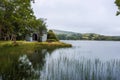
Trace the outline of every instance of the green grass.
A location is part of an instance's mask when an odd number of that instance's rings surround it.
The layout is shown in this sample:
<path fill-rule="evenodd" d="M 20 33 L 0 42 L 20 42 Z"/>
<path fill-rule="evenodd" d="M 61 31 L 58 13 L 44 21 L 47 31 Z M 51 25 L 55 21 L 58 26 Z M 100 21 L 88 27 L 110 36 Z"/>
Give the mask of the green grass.
<path fill-rule="evenodd" d="M 6 52 L 11 53 L 13 53 L 12 50 L 16 53 L 17 51 L 22 52 L 27 52 L 25 51 L 29 52 L 32 51 L 36 48 L 38 47 L 41 48 L 47 48 L 45 49 L 54 48 L 59 48 L 66 47 L 70 47 L 73 45 L 69 44 L 68 44 L 60 42 L 33 42 L 21 41 L 17 41 L 16 45 L 15 43 L 14 45 L 12 41 L 0 41 L 0 54 L 3 50 L 3 53 L 8 53 Z"/>
<path fill-rule="evenodd" d="M 43 46 L 50 47 L 48 46 L 55 47 L 53 46 L 60 47 L 71 47 L 72 45 L 71 44 L 67 44 L 62 42 L 33 42 L 21 41 L 17 41 L 17 45 L 19 46 L 30 45 L 36 45 L 34 46 L 38 45 L 36 46 L 40 45 L 38 46 Z M 13 42 L 11 41 L 0 41 L 0 47 L 9 46 L 14 46 Z"/>

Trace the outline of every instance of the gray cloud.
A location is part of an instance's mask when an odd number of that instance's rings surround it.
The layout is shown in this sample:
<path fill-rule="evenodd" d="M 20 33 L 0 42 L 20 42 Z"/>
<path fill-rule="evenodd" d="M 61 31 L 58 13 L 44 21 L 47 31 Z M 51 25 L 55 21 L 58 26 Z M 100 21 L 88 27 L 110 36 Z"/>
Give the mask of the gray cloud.
<path fill-rule="evenodd" d="M 48 28 L 64 30 L 69 31 L 84 33 L 96 33 L 108 35 L 120 35 L 120 16 L 115 16 L 117 9 L 117 8 L 114 3 L 114 0 L 48 0 L 36 0 L 36 3 L 34 4 L 32 4 L 33 9 L 35 13 L 35 14 L 38 18 L 42 17 L 43 18 L 47 18 L 47 22 Z"/>

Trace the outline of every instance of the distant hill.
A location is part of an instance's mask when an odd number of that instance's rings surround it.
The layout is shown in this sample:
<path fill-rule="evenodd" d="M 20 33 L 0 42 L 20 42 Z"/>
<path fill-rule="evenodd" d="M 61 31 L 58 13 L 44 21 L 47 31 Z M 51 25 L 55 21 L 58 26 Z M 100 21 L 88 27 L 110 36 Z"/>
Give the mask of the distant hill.
<path fill-rule="evenodd" d="M 61 30 L 52 29 L 55 34 L 70 34 L 68 35 L 75 34 L 80 34 L 78 33 L 69 31 L 65 31 Z"/>
<path fill-rule="evenodd" d="M 65 31 L 52 29 L 55 34 L 57 35 L 58 39 L 63 40 L 107 40 L 112 41 L 110 40 L 115 41 L 120 41 L 120 36 L 109 36 L 103 35 L 92 33 L 83 33 L 85 34 L 73 32 L 69 31 Z"/>

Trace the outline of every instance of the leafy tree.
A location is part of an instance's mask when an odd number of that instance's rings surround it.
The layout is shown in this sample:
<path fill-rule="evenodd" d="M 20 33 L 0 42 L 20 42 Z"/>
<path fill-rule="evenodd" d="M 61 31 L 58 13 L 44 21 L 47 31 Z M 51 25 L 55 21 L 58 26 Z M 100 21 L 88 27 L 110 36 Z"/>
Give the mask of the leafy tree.
<path fill-rule="evenodd" d="M 119 15 L 120 13 L 120 0 L 116 0 L 115 3 L 118 8 L 117 14 L 115 15 Z"/>
<path fill-rule="evenodd" d="M 36 19 L 34 15 L 33 11 L 31 7 L 31 2 L 34 0 L 3 0 L 1 1 L 0 2 L 0 21 L 1 19 L 0 23 L 1 27 L 0 28 L 1 34 L 4 38 L 5 40 L 7 36 L 14 40 L 15 43 L 16 41 L 16 37 L 19 35 L 23 34 L 26 31 L 24 30 L 31 31 L 29 30 L 37 25 L 36 23 Z"/>
<path fill-rule="evenodd" d="M 47 37 L 48 41 L 59 41 L 55 34 L 52 30 L 49 30 L 48 33 Z"/>
<path fill-rule="evenodd" d="M 9 33 L 10 33 L 12 25 L 10 22 L 10 19 L 12 22 L 11 17 L 12 19 L 11 14 L 13 10 L 13 7 L 11 3 L 9 2 L 11 1 L 5 0 L 2 1 L 0 1 L 0 21 L 1 19 L 0 23 L 1 27 L 0 26 L 1 30 L 1 35 L 5 36 L 4 37 L 5 40 L 7 36 Z"/>
<path fill-rule="evenodd" d="M 38 37 L 39 35 L 38 40 L 39 41 L 41 41 L 41 37 L 39 36 L 42 36 L 44 32 L 45 34 L 47 31 L 47 30 L 46 26 L 47 28 L 45 20 L 47 19 L 39 18 L 39 19 L 38 18 L 36 22 L 37 24 L 36 29 L 38 33 Z"/>
<path fill-rule="evenodd" d="M 13 30 L 14 38 L 17 38 L 15 37 L 21 33 L 24 33 L 24 29 L 25 30 L 31 31 L 31 28 L 34 28 L 36 25 L 35 20 L 36 22 L 36 19 L 33 13 L 33 11 L 31 7 L 31 0 L 26 0 L 24 1 L 20 0 L 16 0 L 12 3 L 14 3 L 14 12 L 13 13 L 14 17 L 13 15 L 14 22 L 12 22 L 13 27 L 14 25 Z"/>

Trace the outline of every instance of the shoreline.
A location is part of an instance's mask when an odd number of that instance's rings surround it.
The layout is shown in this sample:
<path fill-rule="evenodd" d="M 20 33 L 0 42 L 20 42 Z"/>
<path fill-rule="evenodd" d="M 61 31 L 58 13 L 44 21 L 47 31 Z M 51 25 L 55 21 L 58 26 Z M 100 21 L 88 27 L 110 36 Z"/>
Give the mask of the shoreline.
<path fill-rule="evenodd" d="M 16 41 L 16 44 L 13 44 L 13 41 L 0 41 L 0 47 L 7 46 L 15 46 L 28 45 L 35 45 L 40 46 L 53 47 L 72 47 L 72 45 L 67 43 L 61 42 L 57 41 L 59 42 L 39 42 L 35 41 L 31 42 L 25 41 Z"/>
<path fill-rule="evenodd" d="M 68 48 L 72 47 L 72 45 L 67 43 L 59 42 L 33 42 L 21 41 L 17 41 L 17 44 L 13 44 L 13 41 L 0 41 L 0 49 L 1 53 L 0 54 L 4 54 L 2 53 L 9 54 L 25 54 L 23 53 L 27 54 L 25 53 L 29 54 L 33 53 L 35 50 L 40 49 L 54 50 L 60 48 Z"/>

